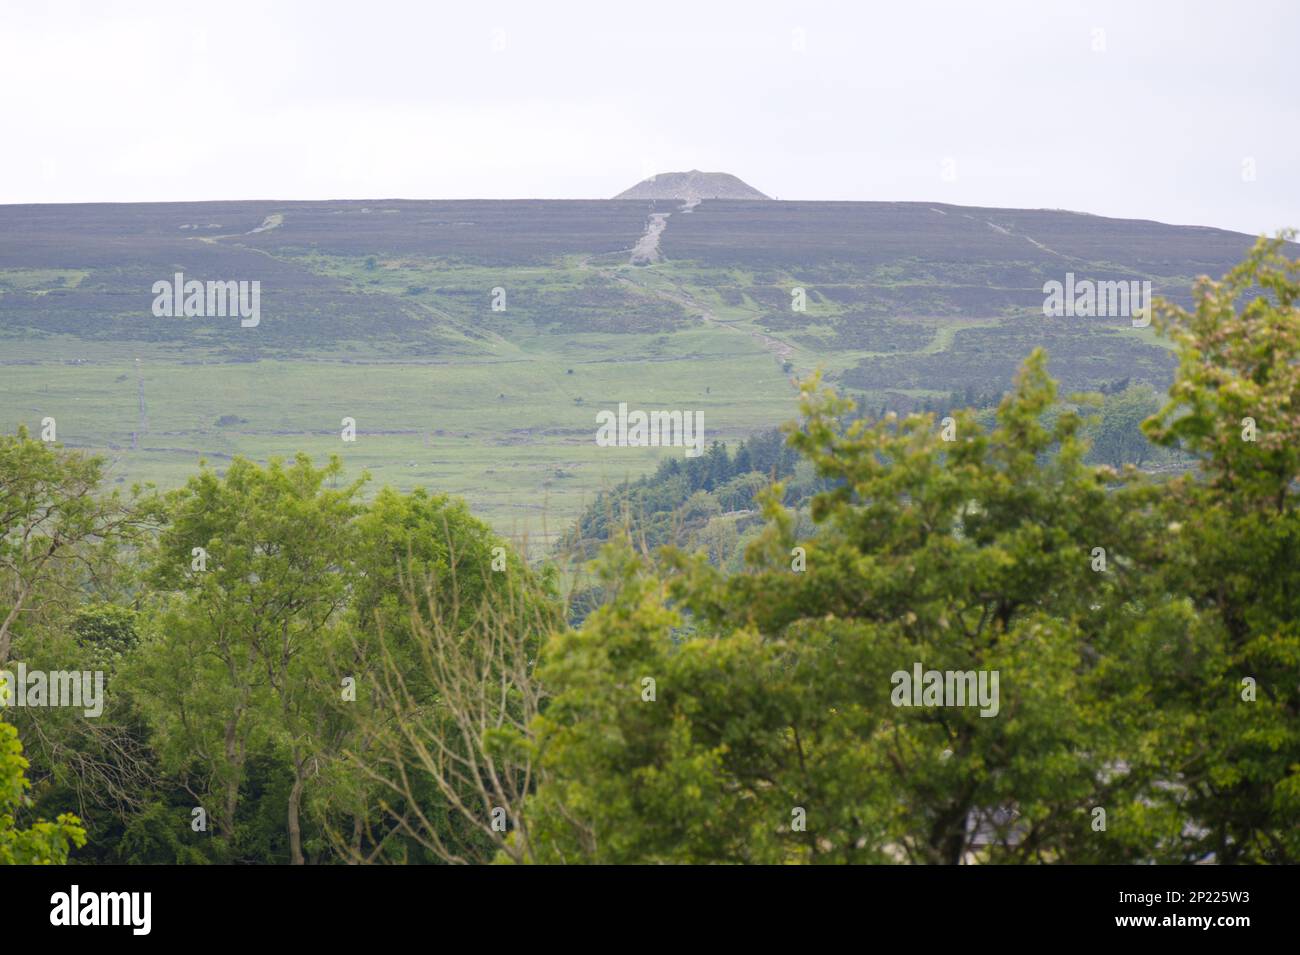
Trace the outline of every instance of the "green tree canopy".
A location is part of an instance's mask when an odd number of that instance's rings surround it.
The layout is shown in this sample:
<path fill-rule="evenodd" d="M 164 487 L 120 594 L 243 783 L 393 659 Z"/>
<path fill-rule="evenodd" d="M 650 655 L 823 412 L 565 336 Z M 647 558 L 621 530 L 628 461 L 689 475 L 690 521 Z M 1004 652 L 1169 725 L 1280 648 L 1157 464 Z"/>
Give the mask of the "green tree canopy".
<path fill-rule="evenodd" d="M 65 864 L 72 848 L 85 845 L 85 832 L 75 815 L 63 813 L 53 822 L 37 821 L 24 828 L 15 824 L 15 813 L 24 805 L 29 784 L 25 776 L 28 764 L 22 753 L 22 745 L 13 726 L 0 720 L 0 865 L 21 864 Z"/>

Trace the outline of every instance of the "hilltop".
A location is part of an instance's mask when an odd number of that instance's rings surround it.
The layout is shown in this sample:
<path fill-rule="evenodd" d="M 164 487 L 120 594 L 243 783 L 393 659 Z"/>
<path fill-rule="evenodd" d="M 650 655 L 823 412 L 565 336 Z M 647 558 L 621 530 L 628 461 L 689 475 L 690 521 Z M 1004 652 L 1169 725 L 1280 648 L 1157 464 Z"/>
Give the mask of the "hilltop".
<path fill-rule="evenodd" d="M 754 200 L 769 200 L 770 198 L 729 173 L 692 171 L 661 173 L 644 180 L 613 198 L 617 200 L 629 199 L 650 200 L 681 200 L 692 203 L 707 199 Z"/>

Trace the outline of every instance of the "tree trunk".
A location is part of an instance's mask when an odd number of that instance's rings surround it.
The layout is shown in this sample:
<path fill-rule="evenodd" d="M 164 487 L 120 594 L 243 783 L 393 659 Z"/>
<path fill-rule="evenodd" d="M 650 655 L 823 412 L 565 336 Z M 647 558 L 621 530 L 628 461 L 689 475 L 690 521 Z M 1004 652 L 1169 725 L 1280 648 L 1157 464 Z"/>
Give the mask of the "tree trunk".
<path fill-rule="evenodd" d="M 6 664 L 11 648 L 12 634 L 11 628 L 19 613 L 30 591 L 30 585 L 25 585 L 17 591 L 13 604 L 0 626 L 0 665 Z"/>
<path fill-rule="evenodd" d="M 233 851 L 235 822 L 242 771 L 242 761 L 237 741 L 238 715 L 226 722 L 224 743 L 227 765 L 231 771 L 225 785 L 224 808 L 220 822 L 223 837 Z"/>
<path fill-rule="evenodd" d="M 294 782 L 289 795 L 288 804 L 288 832 L 290 844 L 291 864 L 296 865 L 304 865 L 305 861 L 302 851 L 300 817 L 300 807 L 303 785 L 302 761 L 295 756 L 294 763 Z"/>

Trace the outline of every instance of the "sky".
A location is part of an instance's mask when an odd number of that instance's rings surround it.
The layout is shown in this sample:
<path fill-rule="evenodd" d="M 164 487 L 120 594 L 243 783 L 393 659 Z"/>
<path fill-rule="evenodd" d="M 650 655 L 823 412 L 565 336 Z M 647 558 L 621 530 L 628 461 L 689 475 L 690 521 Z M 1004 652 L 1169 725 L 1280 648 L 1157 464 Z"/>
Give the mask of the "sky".
<path fill-rule="evenodd" d="M 779 199 L 925 201 L 999 207 L 1050 208 L 1268 233 L 1300 224 L 1300 85 L 1297 80 L 1300 4 L 1289 2 L 914 2 L 595 2 L 274 2 L 80 2 L 0 0 L 0 203 L 355 198 L 606 198 L 657 172 L 697 169 L 730 172 Z"/>

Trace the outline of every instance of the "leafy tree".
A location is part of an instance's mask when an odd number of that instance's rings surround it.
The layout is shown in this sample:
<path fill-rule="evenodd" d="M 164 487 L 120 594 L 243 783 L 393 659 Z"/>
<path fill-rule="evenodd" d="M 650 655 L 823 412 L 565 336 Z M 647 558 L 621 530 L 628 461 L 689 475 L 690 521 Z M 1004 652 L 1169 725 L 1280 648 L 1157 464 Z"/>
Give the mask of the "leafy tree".
<path fill-rule="evenodd" d="M 99 714 L 88 717 L 82 708 L 55 706 L 14 709 L 11 716 L 27 743 L 25 750 L 36 795 L 33 809 L 51 815 L 69 804 L 74 806 L 92 844 L 82 858 L 106 862 L 112 853 L 112 834 L 151 799 L 161 774 L 150 749 L 148 728 L 134 703 L 128 683 L 119 676 L 137 644 L 137 614 L 129 608 L 115 603 L 94 602 L 60 612 L 54 606 L 42 606 L 39 621 L 28 625 L 14 643 L 15 654 L 30 670 L 88 672 L 104 678 Z"/>
<path fill-rule="evenodd" d="M 137 627 L 137 613 L 131 608 L 113 604 L 104 603 L 77 608 L 73 623 L 73 630 L 80 645 L 89 651 L 93 661 L 104 667 L 119 661 L 136 648 L 139 642 Z"/>
<path fill-rule="evenodd" d="M 738 788 L 728 772 L 726 743 L 697 732 L 702 722 L 725 731 L 742 747 L 735 760 L 758 754 L 765 740 L 781 729 L 781 701 L 769 702 L 770 718 L 764 723 L 756 706 L 764 700 L 762 676 L 772 670 L 772 653 L 753 637 L 688 642 L 676 647 L 672 634 L 682 623 L 680 615 L 665 606 L 665 586 L 625 544 L 613 543 L 601 563 L 601 579 L 612 598 L 588 617 L 582 628 L 554 636 L 548 645 L 541 677 L 554 694 L 533 727 L 545 777 L 526 807 L 529 829 L 526 859 L 547 863 L 594 862 L 778 861 L 784 857 L 773 826 L 762 823 L 773 812 L 762 794 Z M 752 773 L 760 777 L 766 767 L 755 761 Z"/>
<path fill-rule="evenodd" d="M 521 805 L 537 779 L 535 761 L 524 741 L 526 728 L 539 711 L 543 690 L 532 675 L 542 635 L 559 626 L 562 616 L 552 574 L 531 572 L 516 552 L 458 502 L 420 490 L 404 495 L 385 489 L 358 522 L 358 581 L 355 593 L 356 665 L 364 691 L 353 709 L 357 726 L 346 755 L 335 767 L 345 799 L 352 798 L 353 831 L 334 835 L 341 855 L 354 863 L 384 859 L 461 863 L 490 861 L 497 851 L 513 851 L 507 835 L 527 831 Z"/>
<path fill-rule="evenodd" d="M 34 599 L 48 590 L 66 591 L 76 586 L 76 579 L 68 571 L 69 565 L 91 566 L 90 553 L 117 537 L 133 537 L 148 523 L 150 512 L 146 506 L 134 507 L 116 491 L 107 496 L 99 496 L 103 459 L 32 439 L 22 426 L 15 435 L 0 435 L 0 665 L 9 659 L 15 628 L 22 614 L 32 611 Z"/>
<path fill-rule="evenodd" d="M 274 459 L 267 468 L 236 458 L 222 478 L 206 468 L 168 499 L 170 516 L 152 563 L 153 582 L 164 595 L 154 612 L 147 652 L 141 654 L 131 677 L 151 722 L 164 766 L 187 775 L 232 852 L 236 851 L 235 826 L 251 759 L 283 753 L 290 777 L 283 810 L 290 862 L 304 863 L 301 811 L 305 786 L 320 765 L 316 750 L 339 689 L 328 685 L 330 648 L 347 640 L 340 622 L 348 595 L 352 526 L 360 480 L 339 490 L 325 487 L 342 469 L 337 459 L 321 470 L 300 454 L 290 466 Z"/>
<path fill-rule="evenodd" d="M 111 604 L 130 587 L 134 556 L 157 520 L 156 499 L 137 486 L 128 494 L 102 494 L 103 459 L 32 439 L 22 427 L 16 435 L 0 435 L 0 666 L 20 659 L 31 670 L 103 670 L 110 678 L 133 636 L 129 610 Z M 111 815 L 127 812 L 149 788 L 151 773 L 144 734 L 129 720 L 129 704 L 116 692 L 107 692 L 99 718 L 87 719 L 79 709 L 62 707 L 23 707 L 10 713 L 26 744 L 25 755 L 34 792 L 28 808 L 38 815 L 57 816 L 69 805 L 75 806 L 82 825 L 96 833 L 91 854 L 105 850 Z"/>
<path fill-rule="evenodd" d="M 1156 322 L 1178 347 L 1179 366 L 1169 401 L 1145 426 L 1155 442 L 1196 456 L 1201 472 L 1171 483 L 1164 498 L 1170 535 L 1167 575 L 1170 591 L 1185 594 L 1215 625 L 1216 651 L 1203 665 L 1184 674 L 1178 686 L 1182 703 L 1195 717 L 1186 728 L 1178 786 L 1163 797 L 1182 801 L 1195 824 L 1188 829 L 1189 853 L 1223 862 L 1300 862 L 1300 680 L 1300 440 L 1300 260 L 1289 258 L 1282 239 L 1261 239 L 1247 259 L 1217 282 L 1203 277 L 1196 285 L 1192 310 L 1161 302 Z"/>
<path fill-rule="evenodd" d="M 60 814 L 55 822 L 36 821 L 26 828 L 17 827 L 14 814 L 26 803 L 26 790 L 30 787 L 25 775 L 28 764 L 22 753 L 22 745 L 13 726 L 0 720 L 0 865 L 21 864 L 62 864 L 66 862 L 71 849 L 85 845 L 85 832 L 76 816 L 68 813 Z"/>
<path fill-rule="evenodd" d="M 1102 401 L 1099 419 L 1089 430 L 1093 451 L 1092 457 L 1119 470 L 1129 463 L 1141 468 L 1154 449 L 1142 429 L 1142 423 L 1160 408 L 1160 402 L 1153 388 L 1144 383 L 1128 386 L 1121 391 L 1105 396 Z"/>
<path fill-rule="evenodd" d="M 1141 497 L 1114 493 L 1112 473 L 1085 465 L 1080 417 L 1067 410 L 1046 420 L 1056 396 L 1041 352 L 1031 355 L 989 434 L 960 412 L 955 443 L 944 441 L 932 416 L 851 422 L 847 403 L 813 385 L 805 386 L 803 425 L 790 439 L 832 486 L 811 502 L 817 537 L 795 540 L 796 517 L 769 496 L 770 528 L 751 550 L 749 572 L 728 577 L 703 558 L 669 552 L 670 588 L 631 553 L 613 554 L 604 570 L 613 599 L 578 630 L 553 639 L 540 674 L 553 699 L 536 726 L 546 777 L 532 805 L 533 851 L 547 861 L 959 861 L 972 855 L 1003 861 L 1122 857 L 1136 841 L 1143 851 L 1178 832 L 1179 820 L 1143 812 L 1139 794 L 1152 766 L 1137 758 L 1122 775 L 1112 769 L 1132 753 L 1124 731 L 1150 732 L 1139 676 L 1111 663 L 1134 658 L 1136 633 L 1147 639 L 1175 624 L 1159 618 L 1137 627 L 1126 609 L 1149 585 L 1125 554 L 1144 554 L 1153 524 Z M 979 708 L 898 707 L 891 700 L 892 675 L 924 669 L 998 672 L 1002 697 L 998 712 L 981 717 Z M 1087 810 L 1099 804 L 1135 821 L 1120 839 L 1092 833 Z M 1111 555 L 1111 573 L 1095 572 L 1092 548 L 1102 544 Z M 806 570 L 792 569 L 793 547 L 805 548 Z M 644 679 L 655 679 L 656 700 L 641 697 Z M 791 821 L 806 812 L 805 829 Z"/>

